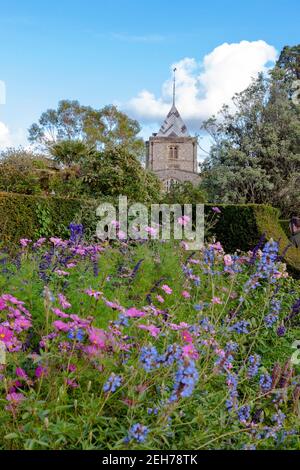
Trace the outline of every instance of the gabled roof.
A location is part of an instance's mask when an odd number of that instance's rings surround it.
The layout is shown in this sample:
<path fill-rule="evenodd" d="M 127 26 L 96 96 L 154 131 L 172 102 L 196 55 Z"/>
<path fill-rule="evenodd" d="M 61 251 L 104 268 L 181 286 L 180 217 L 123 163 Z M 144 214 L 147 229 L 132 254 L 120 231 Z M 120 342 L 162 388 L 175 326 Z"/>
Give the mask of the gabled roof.
<path fill-rule="evenodd" d="M 189 135 L 187 128 L 182 119 L 174 103 L 165 120 L 160 129 L 156 137 L 188 137 Z"/>

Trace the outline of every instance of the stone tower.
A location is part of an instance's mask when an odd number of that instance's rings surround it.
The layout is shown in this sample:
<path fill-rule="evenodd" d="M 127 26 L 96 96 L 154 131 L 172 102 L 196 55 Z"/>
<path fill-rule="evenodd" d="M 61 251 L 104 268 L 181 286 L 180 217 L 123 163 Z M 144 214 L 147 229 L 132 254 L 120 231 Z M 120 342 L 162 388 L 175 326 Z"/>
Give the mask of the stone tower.
<path fill-rule="evenodd" d="M 179 182 L 189 181 L 196 185 L 200 182 L 200 178 L 197 172 L 198 163 L 197 162 L 197 138 L 190 136 L 186 127 L 175 105 L 175 73 L 176 69 L 174 69 L 173 102 L 172 106 L 167 116 L 158 133 L 153 134 L 146 143 L 146 167 L 157 175 L 163 182 L 167 190 L 173 184 Z"/>

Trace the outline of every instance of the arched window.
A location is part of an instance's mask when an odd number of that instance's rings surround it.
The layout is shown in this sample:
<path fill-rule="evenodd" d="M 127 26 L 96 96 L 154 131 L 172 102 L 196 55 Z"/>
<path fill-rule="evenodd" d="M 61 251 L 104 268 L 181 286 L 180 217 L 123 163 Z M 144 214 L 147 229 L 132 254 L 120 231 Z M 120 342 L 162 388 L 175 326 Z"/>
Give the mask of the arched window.
<path fill-rule="evenodd" d="M 170 145 L 172 146 L 169 146 L 168 151 L 168 159 L 172 160 L 177 159 L 178 159 L 178 146 L 174 145 Z"/>

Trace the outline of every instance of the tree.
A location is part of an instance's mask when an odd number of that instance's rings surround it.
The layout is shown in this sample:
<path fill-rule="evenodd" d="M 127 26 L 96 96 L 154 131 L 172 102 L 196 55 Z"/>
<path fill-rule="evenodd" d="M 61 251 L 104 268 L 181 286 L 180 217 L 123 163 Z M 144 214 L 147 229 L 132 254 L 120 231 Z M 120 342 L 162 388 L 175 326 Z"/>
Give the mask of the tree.
<path fill-rule="evenodd" d="M 280 208 L 286 215 L 296 206 L 300 203 L 299 183 L 300 179 L 300 107 L 291 99 L 290 92 L 291 81 L 284 76 L 284 71 L 281 60 L 269 76 L 260 75 L 247 89 L 233 98 L 234 109 L 224 106 L 217 117 L 212 117 L 204 123 L 203 128 L 208 131 L 215 141 L 208 158 L 203 165 L 203 184 L 207 191 L 211 201 L 216 202 L 247 203 L 268 203 Z"/>
<path fill-rule="evenodd" d="M 145 170 L 135 156 L 123 146 L 120 146 L 97 152 L 96 151 L 90 159 L 85 160 L 81 168 L 82 174 L 82 179 L 85 186 L 85 190 L 91 197 L 112 196 L 126 195 L 131 201 L 144 202 L 158 201 L 161 194 L 161 183 L 155 175 Z"/>
<path fill-rule="evenodd" d="M 59 142 L 64 141 L 79 141 L 95 147 L 100 150 L 117 146 L 123 146 L 136 156 L 140 158 L 144 151 L 144 145 L 143 140 L 137 136 L 141 130 L 138 121 L 129 118 L 126 114 L 118 110 L 116 106 L 107 106 L 101 109 L 94 109 L 89 106 L 83 106 L 77 101 L 63 100 L 59 102 L 56 110 L 50 109 L 43 113 L 37 123 L 32 124 L 29 130 L 29 141 L 41 145 L 51 151 L 52 147 Z"/>

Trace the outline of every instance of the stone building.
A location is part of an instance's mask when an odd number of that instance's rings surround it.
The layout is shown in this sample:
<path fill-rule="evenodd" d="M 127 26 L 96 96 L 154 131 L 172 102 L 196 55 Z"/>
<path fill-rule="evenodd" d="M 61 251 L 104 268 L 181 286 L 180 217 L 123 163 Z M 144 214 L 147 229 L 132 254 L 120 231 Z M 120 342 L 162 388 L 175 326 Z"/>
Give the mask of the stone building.
<path fill-rule="evenodd" d="M 157 175 L 163 182 L 167 190 L 173 183 L 188 181 L 196 185 L 200 182 L 200 177 L 197 171 L 198 167 L 197 158 L 197 138 L 189 135 L 187 128 L 182 119 L 175 105 L 175 77 L 174 75 L 173 98 L 173 105 L 158 133 L 153 134 L 146 143 L 146 167 Z"/>

